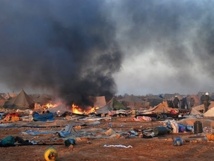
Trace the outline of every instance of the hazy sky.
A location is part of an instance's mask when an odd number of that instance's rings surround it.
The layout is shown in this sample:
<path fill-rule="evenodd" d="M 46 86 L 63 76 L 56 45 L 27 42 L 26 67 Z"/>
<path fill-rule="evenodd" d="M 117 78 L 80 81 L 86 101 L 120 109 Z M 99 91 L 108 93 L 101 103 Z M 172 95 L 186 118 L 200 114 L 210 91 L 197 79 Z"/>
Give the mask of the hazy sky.
<path fill-rule="evenodd" d="M 27 0 L 22 0 L 11 3 L 6 0 L 0 1 L 0 54 L 1 58 L 0 69 L 0 91 L 10 91 L 23 89 L 33 89 L 50 90 L 58 93 L 66 97 L 77 93 L 81 95 L 88 94 L 99 95 L 126 94 L 146 94 L 177 93 L 185 94 L 196 93 L 200 91 L 213 91 L 214 69 L 214 1 L 208 0 L 117 0 L 66 0 L 62 1 L 52 0 L 41 0 L 30 2 Z"/>

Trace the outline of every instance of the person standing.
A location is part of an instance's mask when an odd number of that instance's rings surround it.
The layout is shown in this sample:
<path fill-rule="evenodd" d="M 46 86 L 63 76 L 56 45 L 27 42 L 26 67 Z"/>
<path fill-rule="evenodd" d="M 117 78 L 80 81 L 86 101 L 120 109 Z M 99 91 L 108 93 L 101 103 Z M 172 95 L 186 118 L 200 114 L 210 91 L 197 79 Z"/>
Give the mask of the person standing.
<path fill-rule="evenodd" d="M 180 101 L 177 96 L 178 95 L 176 95 L 173 101 L 173 107 L 175 108 L 179 108 Z"/>
<path fill-rule="evenodd" d="M 195 105 L 195 100 L 192 96 L 190 99 L 190 108 L 194 107 Z"/>
<path fill-rule="evenodd" d="M 188 109 L 189 107 L 188 106 L 187 97 L 183 96 L 183 98 L 181 100 L 181 109 Z"/>
<path fill-rule="evenodd" d="M 204 112 L 206 112 L 207 111 L 210 104 L 210 97 L 208 92 L 206 92 L 204 96 L 203 94 L 201 97 L 202 104 L 204 105 Z"/>

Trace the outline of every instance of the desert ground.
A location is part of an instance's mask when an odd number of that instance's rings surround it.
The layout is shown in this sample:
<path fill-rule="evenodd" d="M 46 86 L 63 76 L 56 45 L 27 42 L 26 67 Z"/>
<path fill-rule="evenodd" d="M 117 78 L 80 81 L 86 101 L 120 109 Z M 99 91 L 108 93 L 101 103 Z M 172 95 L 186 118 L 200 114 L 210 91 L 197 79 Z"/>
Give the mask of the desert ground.
<path fill-rule="evenodd" d="M 54 123 L 33 122 L 17 122 L 11 127 L 0 127 L 0 138 L 10 135 L 13 136 L 19 136 L 25 139 L 37 141 L 38 145 L 28 145 L 8 147 L 0 147 L 1 161 L 45 161 L 44 157 L 44 153 L 48 148 L 53 147 L 58 153 L 57 161 L 136 161 L 140 160 L 147 161 L 199 161 L 209 161 L 214 159 L 214 143 L 203 138 L 203 135 L 199 136 L 193 133 L 189 133 L 167 134 L 159 137 L 147 138 L 142 138 L 141 136 L 127 137 L 118 136 L 114 137 L 102 137 L 97 133 L 92 137 L 79 137 L 76 141 L 76 143 L 73 148 L 64 146 L 64 140 L 55 134 L 49 134 L 31 135 L 23 134 L 24 131 L 29 130 L 50 130 L 54 131 L 62 129 L 62 127 L 74 121 L 64 119 L 62 120 L 55 120 Z M 93 125 L 81 126 L 81 130 L 102 129 L 105 131 L 112 129 L 116 131 L 128 131 L 131 129 L 139 129 L 153 127 L 163 124 L 159 122 L 136 122 L 131 119 L 133 118 L 115 118 L 110 121 L 108 120 L 102 120 L 99 124 Z M 179 137 L 183 138 L 184 142 L 181 146 L 173 146 L 173 137 Z M 120 147 L 106 147 L 103 145 L 110 145 L 114 146 L 119 145 L 123 145 Z M 19 126 L 22 125 L 30 125 L 31 126 Z M 124 148 L 129 146 L 131 148 Z M 78 132 L 78 129 L 74 130 Z M 111 122 L 111 127 L 109 126 Z M 61 126 L 54 126 L 59 125 Z"/>

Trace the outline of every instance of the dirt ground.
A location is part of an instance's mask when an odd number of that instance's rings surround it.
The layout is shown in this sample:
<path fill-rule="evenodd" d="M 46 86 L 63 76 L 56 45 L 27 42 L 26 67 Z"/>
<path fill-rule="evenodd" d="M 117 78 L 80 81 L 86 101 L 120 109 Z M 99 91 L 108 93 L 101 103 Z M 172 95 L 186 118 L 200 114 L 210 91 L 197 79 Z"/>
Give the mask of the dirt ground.
<path fill-rule="evenodd" d="M 208 161 L 213 160 L 214 156 L 214 143 L 206 141 L 194 141 L 186 142 L 181 146 L 174 146 L 173 144 L 172 137 L 178 136 L 182 137 L 192 136 L 196 136 L 193 134 L 182 134 L 170 135 L 169 134 L 160 137 L 148 138 L 149 139 L 138 137 L 126 138 L 122 138 L 89 139 L 76 142 L 73 149 L 67 148 L 63 143 L 60 145 L 30 145 L 10 147 L 0 147 L 1 161 L 44 161 L 44 153 L 46 149 L 52 147 L 56 149 L 58 154 L 57 161 L 136 161 L 140 160 L 147 161 L 202 161 Z M 2 138 L 9 135 L 16 136 L 20 136 L 25 139 L 36 140 L 47 140 L 56 137 L 52 134 L 45 134 L 37 136 L 27 136 L 20 133 L 31 128 L 27 127 L 18 127 L 4 128 L 0 127 L 0 137 Z M 156 126 L 159 124 L 157 123 L 146 123 L 130 121 L 127 119 L 116 119 L 111 122 L 112 124 L 112 129 L 116 130 L 121 129 L 125 131 L 134 128 Z M 99 128 L 108 129 L 109 122 L 104 121 L 100 124 L 92 127 L 84 127 L 87 128 Z M 112 147 L 104 147 L 104 145 L 119 145 L 132 146 L 132 148 Z M 68 123 L 68 120 L 63 123 Z"/>

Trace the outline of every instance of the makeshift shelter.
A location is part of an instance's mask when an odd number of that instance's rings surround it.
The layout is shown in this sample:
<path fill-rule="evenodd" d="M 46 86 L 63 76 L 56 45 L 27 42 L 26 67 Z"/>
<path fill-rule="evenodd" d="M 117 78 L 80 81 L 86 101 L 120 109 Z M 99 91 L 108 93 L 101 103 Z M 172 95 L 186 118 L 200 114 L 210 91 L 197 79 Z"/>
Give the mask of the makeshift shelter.
<path fill-rule="evenodd" d="M 203 114 L 205 118 L 206 117 L 214 117 L 214 101 L 211 101 L 209 107 L 208 111 L 207 111 Z"/>
<path fill-rule="evenodd" d="M 114 98 L 112 98 L 105 106 L 101 107 L 97 110 L 96 109 L 96 114 L 106 114 L 110 112 L 110 111 L 123 110 L 127 110 L 127 107 L 126 107 L 121 103 Z"/>
<path fill-rule="evenodd" d="M 113 102 L 111 99 L 105 106 L 101 107 L 97 110 L 96 109 L 96 114 L 108 114 L 108 112 L 113 110 L 112 105 L 113 107 Z"/>
<path fill-rule="evenodd" d="M 112 101 L 112 106 L 113 110 L 125 110 L 128 108 L 126 107 L 120 102 L 115 98 L 113 98 Z"/>
<path fill-rule="evenodd" d="M 102 107 L 106 105 L 106 101 L 105 96 L 98 96 L 94 98 L 96 99 L 94 103 L 94 107 Z"/>
<path fill-rule="evenodd" d="M 52 97 L 46 94 L 39 95 L 37 94 L 38 95 L 35 94 L 30 96 L 32 97 L 32 98 L 34 102 L 39 104 L 42 105 L 46 104 L 50 102 L 51 102 L 52 98 Z"/>
<path fill-rule="evenodd" d="M 163 102 L 154 107 L 147 110 L 147 112 L 160 113 L 167 113 L 173 110 L 171 109 L 173 108 L 168 107 L 168 105 L 166 101 L 163 101 Z"/>
<path fill-rule="evenodd" d="M 196 106 L 192 108 L 191 114 L 193 114 L 192 111 L 195 112 L 197 111 L 198 112 L 201 114 L 203 113 L 204 109 L 204 105 L 202 104 L 197 106 Z M 214 107 L 214 101 L 211 101 L 209 107 L 207 108 L 210 109 Z M 210 110 L 206 111 L 208 112 Z"/>
<path fill-rule="evenodd" d="M 142 100 L 142 98 L 138 96 L 130 95 L 125 95 L 124 98 L 119 99 L 119 101 L 123 103 L 128 107 L 132 108 L 133 109 L 137 109 L 145 107 L 148 107 L 149 106 L 149 102 Z"/>
<path fill-rule="evenodd" d="M 214 117 L 214 108 L 209 109 L 207 112 L 204 113 L 204 117 Z"/>
<path fill-rule="evenodd" d="M 27 109 L 32 108 L 34 107 L 34 103 L 30 96 L 29 97 L 23 89 L 16 97 L 12 98 L 5 102 L 4 107 L 7 108 L 22 109 Z"/>

